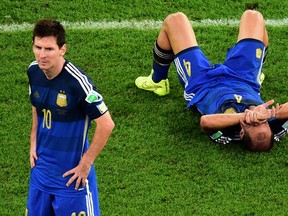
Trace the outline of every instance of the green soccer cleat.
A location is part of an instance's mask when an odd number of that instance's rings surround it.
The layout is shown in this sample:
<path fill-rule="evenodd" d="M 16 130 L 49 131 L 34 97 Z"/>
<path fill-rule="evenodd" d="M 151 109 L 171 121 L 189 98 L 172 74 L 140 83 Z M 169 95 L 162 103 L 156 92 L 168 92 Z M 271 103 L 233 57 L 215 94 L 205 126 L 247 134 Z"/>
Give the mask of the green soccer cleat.
<path fill-rule="evenodd" d="M 153 91 L 156 94 L 160 96 L 164 96 L 168 94 L 169 94 L 170 90 L 169 83 L 168 79 L 162 80 L 158 83 L 156 83 L 152 80 L 152 76 L 154 71 L 152 70 L 150 75 L 147 77 L 141 77 L 143 76 L 138 77 L 135 81 L 136 86 L 141 89 L 149 91 Z"/>

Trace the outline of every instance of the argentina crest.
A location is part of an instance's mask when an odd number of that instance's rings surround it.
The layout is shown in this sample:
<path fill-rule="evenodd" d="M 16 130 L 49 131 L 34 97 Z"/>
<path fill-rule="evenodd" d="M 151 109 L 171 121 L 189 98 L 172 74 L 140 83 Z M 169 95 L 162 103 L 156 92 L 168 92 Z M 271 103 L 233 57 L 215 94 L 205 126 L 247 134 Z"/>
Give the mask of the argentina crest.
<path fill-rule="evenodd" d="M 65 92 L 61 92 L 60 90 L 60 94 L 59 92 L 57 96 L 56 104 L 61 107 L 66 107 L 67 105 L 67 94 L 66 96 Z"/>

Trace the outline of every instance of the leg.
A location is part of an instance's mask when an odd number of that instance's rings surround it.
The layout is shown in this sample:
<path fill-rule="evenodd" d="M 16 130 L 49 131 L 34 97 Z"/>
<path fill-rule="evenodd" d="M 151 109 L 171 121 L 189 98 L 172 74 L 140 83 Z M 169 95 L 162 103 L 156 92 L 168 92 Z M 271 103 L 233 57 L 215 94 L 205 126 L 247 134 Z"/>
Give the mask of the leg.
<path fill-rule="evenodd" d="M 237 44 L 228 51 L 224 65 L 233 70 L 233 76 L 237 77 L 241 77 L 241 79 L 247 83 L 252 87 L 258 91 L 260 91 L 261 84 L 264 79 L 264 74 L 262 74 L 263 63 L 267 54 L 268 38 L 267 32 L 265 26 L 264 19 L 261 13 L 256 11 L 248 10 L 243 13 L 241 19 L 240 24 Z"/>
<path fill-rule="evenodd" d="M 269 43 L 267 31 L 265 26 L 265 22 L 263 16 L 260 12 L 251 10 L 246 10 L 243 14 L 241 18 L 239 31 L 238 40 L 239 41 L 246 38 L 252 38 L 257 39 L 263 42 L 265 46 L 263 61 L 263 65 L 266 61 L 266 57 L 268 53 L 268 47 Z M 262 72 L 260 75 L 260 82 L 261 84 L 264 80 L 265 76 Z"/>
<path fill-rule="evenodd" d="M 268 36 L 265 25 L 264 20 L 264 19 L 261 13 L 257 11 L 248 10 L 243 13 L 243 14 L 241 18 L 239 31 L 238 40 L 239 41 L 246 38 L 253 38 L 261 41 L 264 43 L 265 47 L 268 47 Z"/>
<path fill-rule="evenodd" d="M 178 54 L 179 52 L 183 50 L 191 47 L 198 46 L 194 32 L 188 19 L 183 13 L 179 12 L 167 16 L 164 21 L 153 50 L 153 68 L 150 76 L 146 77 L 138 77 L 135 81 L 136 86 L 141 89 L 152 91 L 158 95 L 163 96 L 169 94 L 170 90 L 168 79 L 168 71 L 172 62 L 174 58 L 174 54 Z"/>
<path fill-rule="evenodd" d="M 41 191 L 35 188 L 30 184 L 29 187 L 27 203 L 27 207 L 26 211 L 27 215 L 32 216 L 40 216 L 38 215 L 45 216 L 51 216 L 55 215 L 52 206 L 52 201 L 54 196 L 47 193 Z"/>
<path fill-rule="evenodd" d="M 241 18 L 239 31 L 238 40 L 239 41 L 246 38 L 254 38 L 259 40 L 263 42 L 265 46 L 264 56 L 263 60 L 263 64 L 265 63 L 267 54 L 268 54 L 268 49 L 269 43 L 267 31 L 265 25 L 264 19 L 261 13 L 257 11 L 250 10 L 246 10 L 243 14 Z M 264 74 L 261 74 L 262 78 L 261 83 L 264 79 Z"/>
<path fill-rule="evenodd" d="M 90 216 L 88 215 L 99 216 L 100 214 L 100 210 L 98 193 L 97 188 L 90 188 L 89 190 L 89 186 L 86 186 L 87 191 L 86 195 L 82 196 L 78 196 L 70 197 L 60 196 L 56 195 L 55 198 L 52 203 L 55 213 L 56 216 L 68 215 L 75 216 Z"/>
<path fill-rule="evenodd" d="M 179 12 L 170 15 L 165 18 L 167 19 L 164 20 L 162 28 L 157 39 L 158 46 L 165 50 L 173 50 L 174 54 L 176 54 L 185 49 L 190 47 L 197 46 L 198 46 L 196 39 L 195 34 L 188 19 L 183 13 Z"/>

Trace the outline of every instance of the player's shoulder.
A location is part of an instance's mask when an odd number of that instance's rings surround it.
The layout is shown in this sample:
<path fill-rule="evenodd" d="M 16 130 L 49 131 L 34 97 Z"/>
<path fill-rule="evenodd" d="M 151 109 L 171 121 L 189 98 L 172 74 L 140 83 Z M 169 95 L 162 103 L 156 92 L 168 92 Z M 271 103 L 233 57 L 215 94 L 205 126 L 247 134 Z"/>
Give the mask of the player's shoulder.
<path fill-rule="evenodd" d="M 85 93 L 87 95 L 96 88 L 94 85 L 93 81 L 91 80 L 89 76 L 85 75 L 87 74 L 77 66 L 69 61 L 66 61 L 64 67 L 66 80 L 75 86 L 73 87 L 76 88 L 81 88 Z"/>
<path fill-rule="evenodd" d="M 29 64 L 28 69 L 28 70 L 32 70 L 34 67 L 34 69 L 38 67 L 38 65 L 37 61 L 33 61 Z"/>
<path fill-rule="evenodd" d="M 85 72 L 77 66 L 71 62 L 67 60 L 66 61 L 64 65 L 64 67 L 65 71 L 66 71 L 71 75 L 76 78 L 77 77 L 82 76 L 86 76 Z"/>
<path fill-rule="evenodd" d="M 38 65 L 37 61 L 34 61 L 30 63 L 27 69 L 27 73 L 28 77 L 35 77 L 35 74 L 40 71 L 41 71 Z"/>
<path fill-rule="evenodd" d="M 67 60 L 66 61 L 63 68 L 64 69 L 66 78 L 70 79 L 68 80 L 73 80 L 83 86 L 84 85 L 91 82 L 90 78 L 88 77 L 84 71 L 77 66 L 71 62 Z"/>

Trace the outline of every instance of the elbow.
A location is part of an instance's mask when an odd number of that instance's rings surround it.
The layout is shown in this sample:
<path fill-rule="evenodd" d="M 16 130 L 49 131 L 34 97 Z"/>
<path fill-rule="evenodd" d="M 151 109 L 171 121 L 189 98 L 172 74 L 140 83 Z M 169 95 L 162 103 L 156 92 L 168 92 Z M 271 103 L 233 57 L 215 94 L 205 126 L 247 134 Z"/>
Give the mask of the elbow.
<path fill-rule="evenodd" d="M 209 128 L 209 122 L 206 116 L 207 115 L 203 115 L 202 117 L 201 115 L 200 121 L 200 125 L 201 129 L 205 132 L 208 132 Z"/>
<path fill-rule="evenodd" d="M 115 125 L 114 121 L 111 119 L 108 123 L 107 121 L 106 127 L 107 131 L 109 131 L 111 134 L 113 130 L 115 126 Z"/>

